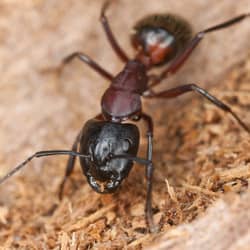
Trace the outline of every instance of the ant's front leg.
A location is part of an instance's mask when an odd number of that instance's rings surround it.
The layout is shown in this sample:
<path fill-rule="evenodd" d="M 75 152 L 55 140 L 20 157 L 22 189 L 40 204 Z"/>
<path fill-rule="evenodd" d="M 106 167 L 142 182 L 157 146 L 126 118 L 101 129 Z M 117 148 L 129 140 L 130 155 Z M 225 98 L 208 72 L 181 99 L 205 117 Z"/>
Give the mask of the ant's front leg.
<path fill-rule="evenodd" d="M 153 146 L 153 125 L 152 118 L 148 115 L 142 112 L 141 117 L 147 124 L 148 129 L 147 132 L 148 141 L 147 156 L 147 160 L 151 163 L 146 166 L 146 171 L 147 189 L 146 204 L 145 209 L 146 217 L 146 221 L 148 225 L 149 229 L 151 233 L 158 231 L 158 229 L 153 220 L 152 201 L 152 192 L 153 174 L 153 170 L 154 170 L 152 162 Z"/>
<path fill-rule="evenodd" d="M 64 188 L 66 182 L 68 178 L 71 174 L 73 170 L 75 164 L 76 156 L 74 155 L 70 155 L 68 159 L 68 161 L 66 167 L 65 175 L 60 185 L 59 192 L 58 197 L 59 195 L 59 200 L 62 200 Z M 80 132 L 77 136 L 73 144 L 72 149 L 73 152 L 77 152 L 82 133 L 82 131 L 80 131 Z"/>
<path fill-rule="evenodd" d="M 229 113 L 234 117 L 241 127 L 249 133 L 250 133 L 250 129 L 237 115 L 237 114 L 232 111 L 230 107 L 207 92 L 207 91 L 200 87 L 194 84 L 186 84 L 188 85 L 184 85 L 180 86 L 164 91 L 156 93 L 150 91 L 150 89 L 144 97 L 147 98 L 173 98 L 191 91 L 194 91 L 207 99 L 219 108 Z"/>
<path fill-rule="evenodd" d="M 74 155 L 70 155 L 67 163 L 66 168 L 65 175 L 60 185 L 59 192 L 59 200 L 62 200 L 64 187 L 66 182 L 68 178 L 71 174 L 73 170 L 75 164 L 76 156 Z M 82 129 L 79 134 L 77 136 L 74 142 L 72 147 L 72 151 L 77 152 L 78 152 L 78 149 L 82 134 Z M 103 118 L 102 114 L 99 114 L 95 116 L 95 119 L 102 120 L 103 120 Z"/>

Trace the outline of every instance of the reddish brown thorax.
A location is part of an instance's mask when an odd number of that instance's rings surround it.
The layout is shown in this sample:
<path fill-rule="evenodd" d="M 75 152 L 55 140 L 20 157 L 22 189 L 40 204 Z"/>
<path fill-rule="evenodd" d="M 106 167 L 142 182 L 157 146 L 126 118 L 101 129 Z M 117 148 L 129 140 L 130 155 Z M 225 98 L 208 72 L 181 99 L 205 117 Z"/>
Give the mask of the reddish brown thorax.
<path fill-rule="evenodd" d="M 147 89 L 148 78 L 146 74 L 146 68 L 140 61 L 132 60 L 127 63 L 122 71 L 115 77 L 110 86 L 105 92 L 103 96 L 101 101 L 102 111 L 106 119 L 118 122 L 125 120 L 132 117 L 141 111 L 141 96 L 143 92 Z"/>

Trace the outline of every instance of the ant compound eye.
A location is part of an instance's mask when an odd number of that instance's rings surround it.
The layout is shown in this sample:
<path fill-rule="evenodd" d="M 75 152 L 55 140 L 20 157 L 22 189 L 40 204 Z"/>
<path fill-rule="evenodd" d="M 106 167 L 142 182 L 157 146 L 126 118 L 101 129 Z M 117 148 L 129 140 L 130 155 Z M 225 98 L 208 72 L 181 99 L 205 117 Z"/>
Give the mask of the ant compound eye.
<path fill-rule="evenodd" d="M 131 141 L 128 139 L 124 139 L 122 142 L 122 148 L 124 152 L 127 152 L 129 149 L 131 145 Z"/>

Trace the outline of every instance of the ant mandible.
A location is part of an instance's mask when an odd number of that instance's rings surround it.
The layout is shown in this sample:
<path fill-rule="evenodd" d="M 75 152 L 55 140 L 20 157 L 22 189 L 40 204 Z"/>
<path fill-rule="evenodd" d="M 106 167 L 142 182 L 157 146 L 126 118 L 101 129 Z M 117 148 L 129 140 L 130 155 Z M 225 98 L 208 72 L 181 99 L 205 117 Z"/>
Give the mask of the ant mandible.
<path fill-rule="evenodd" d="M 91 187 L 98 193 L 111 193 L 117 190 L 124 178 L 128 176 L 134 162 L 145 165 L 146 169 L 147 188 L 145 212 L 147 224 L 151 233 L 155 232 L 156 228 L 153 221 L 152 204 L 152 188 L 153 166 L 152 162 L 153 136 L 153 122 L 151 117 L 142 111 L 141 98 L 174 98 L 190 91 L 194 91 L 207 99 L 219 108 L 231 114 L 243 129 L 250 133 L 250 129 L 228 106 L 195 84 L 187 84 L 156 93 L 153 88 L 160 83 L 170 75 L 176 73 L 185 62 L 206 34 L 226 28 L 240 22 L 245 18 L 250 17 L 249 13 L 240 15 L 227 21 L 199 32 L 192 38 L 191 28 L 187 22 L 180 17 L 170 14 L 158 14 L 145 17 L 135 25 L 131 38 L 132 44 L 136 51 L 134 59 L 130 59 L 119 45 L 110 27 L 106 14 L 110 1 L 105 1 L 101 11 L 100 20 L 108 40 L 117 56 L 126 64 L 118 75 L 114 76 L 104 69 L 84 53 L 78 52 L 73 53 L 63 60 L 63 66 L 76 57 L 85 63 L 102 76 L 112 82 L 101 98 L 102 112 L 93 119 L 89 120 L 84 126 L 76 138 L 71 150 L 53 150 L 36 152 L 15 168 L 0 180 L 0 184 L 19 170 L 35 157 L 64 154 L 69 155 L 65 176 L 60 186 L 59 197 L 62 198 L 65 182 L 72 172 L 76 157 L 80 158 L 81 167 Z M 138 121 L 142 119 L 147 123 L 147 137 L 148 143 L 146 159 L 136 157 L 139 145 L 139 131 L 136 125 L 122 122 L 127 120 Z M 167 67 L 158 75 L 150 74 L 150 69 L 168 63 Z"/>

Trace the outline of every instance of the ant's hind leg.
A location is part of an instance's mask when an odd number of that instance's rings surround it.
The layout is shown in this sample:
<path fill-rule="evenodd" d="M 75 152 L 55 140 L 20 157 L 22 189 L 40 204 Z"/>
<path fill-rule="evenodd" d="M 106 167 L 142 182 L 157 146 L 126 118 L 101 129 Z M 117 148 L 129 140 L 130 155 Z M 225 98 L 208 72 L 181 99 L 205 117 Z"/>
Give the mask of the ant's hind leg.
<path fill-rule="evenodd" d="M 101 11 L 100 20 L 102 24 L 104 30 L 110 44 L 114 51 L 121 60 L 126 63 L 129 59 L 125 52 L 122 49 L 119 45 L 115 37 L 114 36 L 112 31 L 109 25 L 108 19 L 107 18 L 105 14 L 108 7 L 110 3 L 110 0 L 107 0 L 104 4 Z"/>
<path fill-rule="evenodd" d="M 71 174 L 73 170 L 75 164 L 76 156 L 74 155 L 70 155 L 68 159 L 67 166 L 66 164 L 66 169 L 64 178 L 61 183 L 60 185 L 59 192 L 59 200 L 62 200 L 64 188 L 66 182 L 68 178 Z M 80 141 L 81 135 L 81 131 L 76 138 L 74 143 L 72 147 L 72 151 L 77 152 L 79 143 Z"/>
<path fill-rule="evenodd" d="M 205 36 L 206 34 L 223 29 L 227 28 L 244 20 L 245 18 L 250 17 L 250 13 L 245 13 L 247 14 L 243 14 L 231 19 L 219 24 L 208 28 L 201 31 L 196 34 L 193 38 L 187 45 L 185 49 L 177 55 L 165 70 L 158 76 L 154 76 L 150 86 L 151 87 L 158 85 L 161 81 L 169 76 L 169 74 L 173 74 L 177 72 L 190 56 L 194 50 L 202 40 Z"/>

